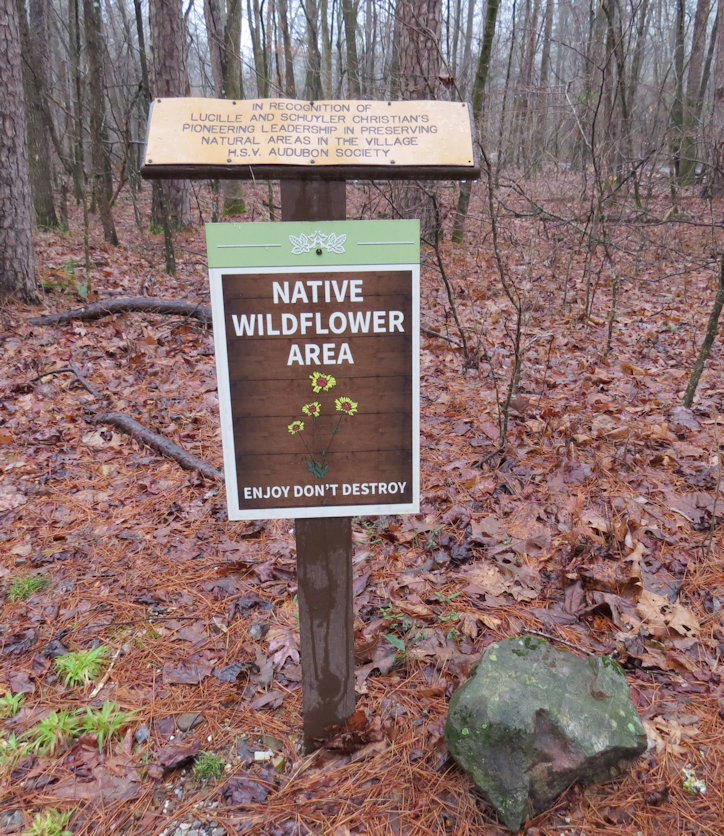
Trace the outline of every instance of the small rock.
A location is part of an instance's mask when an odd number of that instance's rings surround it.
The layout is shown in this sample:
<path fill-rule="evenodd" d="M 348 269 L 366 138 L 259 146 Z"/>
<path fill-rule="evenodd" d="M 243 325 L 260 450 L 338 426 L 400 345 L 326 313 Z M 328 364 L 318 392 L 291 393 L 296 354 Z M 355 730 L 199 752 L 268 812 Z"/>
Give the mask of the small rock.
<path fill-rule="evenodd" d="M 227 832 L 225 828 L 223 827 L 215 827 L 211 832 L 211 836 L 227 836 Z"/>
<path fill-rule="evenodd" d="M 22 810 L 17 809 L 15 810 L 11 810 L 0 814 L 0 832 L 6 834 L 19 833 L 24 827 L 24 819 Z"/>
<path fill-rule="evenodd" d="M 187 732 L 199 726 L 204 720 L 202 713 L 190 712 L 181 715 L 177 718 L 176 723 L 177 728 L 182 732 Z"/>
<path fill-rule="evenodd" d="M 647 747 L 646 732 L 630 696 L 623 669 L 607 657 L 580 658 L 571 652 L 555 648 L 543 640 L 529 636 L 496 643 L 489 648 L 473 670 L 471 677 L 452 697 L 444 736 L 450 753 L 470 775 L 510 829 L 517 832 L 526 819 L 544 812 L 561 792 L 576 782 L 599 783 L 621 774 Z"/>
<path fill-rule="evenodd" d="M 147 741 L 150 735 L 150 732 L 147 725 L 143 722 L 137 729 L 134 736 L 137 743 L 141 745 Z"/>

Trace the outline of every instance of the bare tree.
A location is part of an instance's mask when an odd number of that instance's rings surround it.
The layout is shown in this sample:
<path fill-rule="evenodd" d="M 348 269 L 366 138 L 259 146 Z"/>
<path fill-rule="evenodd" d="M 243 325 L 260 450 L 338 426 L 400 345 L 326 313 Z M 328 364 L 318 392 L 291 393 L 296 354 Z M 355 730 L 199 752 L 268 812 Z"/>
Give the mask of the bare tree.
<path fill-rule="evenodd" d="M 186 30 L 180 0 L 150 0 L 149 9 L 152 55 L 152 95 L 159 97 L 189 96 L 190 91 L 187 64 L 187 51 Z M 155 201 L 152 224 L 159 230 L 163 225 L 163 212 L 166 211 L 174 228 L 183 230 L 191 221 L 189 181 L 185 180 L 166 180 L 155 192 L 166 205 L 166 210 Z"/>
<path fill-rule="evenodd" d="M 244 97 L 241 56 L 242 5 L 240 0 L 206 0 L 204 7 L 215 95 L 236 101 Z M 224 179 L 222 185 L 224 214 L 237 214 L 246 211 L 241 181 Z"/>
<path fill-rule="evenodd" d="M 0 124 L 2 128 L 0 132 L 0 296 L 16 295 L 27 302 L 38 302 L 38 290 L 35 275 L 35 263 L 32 236 L 32 210 L 27 153 L 27 129 L 23 96 L 23 84 L 21 60 L 21 41 L 16 0 L 0 0 Z"/>
<path fill-rule="evenodd" d="M 83 7 L 89 71 L 89 125 L 91 144 L 91 156 L 93 175 L 93 188 L 94 200 L 97 204 L 106 241 L 114 245 L 118 245 L 118 238 L 112 215 L 110 203 L 112 188 L 109 163 L 105 150 L 103 141 L 107 134 L 105 119 L 105 102 L 103 90 L 103 64 L 101 54 L 101 13 L 100 0 L 83 0 Z"/>
<path fill-rule="evenodd" d="M 48 32 L 45 10 L 45 0 L 33 0 L 30 5 L 31 25 L 29 26 L 24 0 L 19 0 L 18 9 L 22 43 L 24 88 L 28 129 L 28 147 L 31 187 L 37 225 L 41 229 L 53 229 L 59 226 L 54 202 L 52 163 L 48 128 L 44 118 L 42 97 L 44 93 L 41 78 L 44 63 L 48 60 L 47 44 Z"/>
<path fill-rule="evenodd" d="M 717 195 L 724 195 L 724 24 L 724 0 L 718 0 L 718 22 L 716 46 L 716 60 L 714 76 L 714 98 L 713 107 L 712 130 L 714 148 L 713 161 L 712 192 Z"/>

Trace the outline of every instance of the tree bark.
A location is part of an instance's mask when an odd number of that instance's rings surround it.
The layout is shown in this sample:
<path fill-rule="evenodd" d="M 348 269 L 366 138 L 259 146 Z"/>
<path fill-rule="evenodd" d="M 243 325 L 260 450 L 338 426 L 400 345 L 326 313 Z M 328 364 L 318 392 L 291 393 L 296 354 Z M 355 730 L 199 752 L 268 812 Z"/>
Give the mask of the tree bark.
<path fill-rule="evenodd" d="M 319 47 L 318 30 L 318 9 L 316 0 L 306 0 L 303 6 L 307 27 L 307 44 L 308 48 L 306 82 L 306 97 L 311 100 L 321 100 L 324 96 L 322 82 L 322 59 Z"/>
<path fill-rule="evenodd" d="M 357 6 L 353 0 L 342 0 L 345 34 L 349 99 L 359 99 L 361 95 L 356 37 L 357 27 Z"/>
<path fill-rule="evenodd" d="M 28 149 L 31 190 L 38 229 L 56 229 L 59 225 L 55 209 L 52 186 L 53 176 L 48 129 L 45 120 L 42 100 L 43 88 L 40 78 L 43 59 L 47 64 L 47 30 L 44 0 L 33 0 L 30 5 L 31 21 L 29 27 L 24 0 L 18 0 L 18 10 L 22 44 L 25 100 L 28 129 Z"/>
<path fill-rule="evenodd" d="M 16 0 L 0 0 L 0 297 L 15 296 L 27 302 L 38 302 L 38 289 L 35 276 L 35 261 L 32 237 L 32 210 L 27 151 L 27 128 L 23 98 L 23 83 L 21 59 L 21 40 Z"/>
<path fill-rule="evenodd" d="M 93 192 L 97 204 L 106 242 L 118 245 L 118 238 L 111 210 L 106 168 L 106 154 L 103 143 L 103 138 L 105 131 L 105 110 L 103 86 L 103 63 L 101 57 L 101 13 L 100 0 L 83 0 L 83 7 L 89 75 L 89 124 L 91 143 L 91 158 L 93 177 Z"/>
<path fill-rule="evenodd" d="M 222 0 L 206 0 L 204 7 L 215 96 L 233 100 L 242 99 L 244 95 L 240 56 L 242 12 L 241 0 L 228 0 L 222 8 Z M 224 180 L 222 184 L 223 204 L 223 215 L 245 213 L 245 205 L 241 182 L 237 180 Z"/>
<path fill-rule="evenodd" d="M 724 303 L 724 255 L 722 255 L 719 276 L 718 289 L 709 319 L 706 334 L 694 367 L 692 371 L 683 402 L 684 407 L 691 408 L 698 384 L 716 337 L 719 320 Z"/>
<path fill-rule="evenodd" d="M 695 175 L 697 160 L 697 146 L 699 101 L 706 44 L 706 34 L 711 0 L 697 0 L 691 46 L 685 95 L 684 99 L 683 132 L 681 147 L 679 182 L 685 184 L 692 182 Z"/>
<path fill-rule="evenodd" d="M 488 0 L 485 23 L 481 48 L 473 90 L 472 107 L 473 123 L 477 126 L 482 110 L 484 93 L 488 75 L 499 6 L 499 0 Z M 461 184 L 452 238 L 454 242 L 459 243 L 463 241 L 472 185 L 472 181 L 466 181 Z"/>
<path fill-rule="evenodd" d="M 400 25 L 399 36 L 397 95 L 404 100 L 415 100 L 436 99 L 439 93 L 440 55 L 441 0 L 397 0 L 396 13 Z M 436 241 L 441 234 L 436 200 L 431 197 L 437 195 L 438 183 L 408 184 L 399 183 L 392 190 L 394 208 L 402 218 L 420 218 L 422 237 L 430 241 Z"/>
<path fill-rule="evenodd" d="M 293 58 L 291 50 L 291 41 L 288 14 L 288 5 L 287 0 L 279 0 L 279 16 L 282 32 L 283 45 L 285 68 L 285 88 L 287 96 L 291 98 L 296 98 L 296 87 L 295 82 Z"/>
<path fill-rule="evenodd" d="M 714 76 L 714 96 L 712 125 L 713 145 L 712 194 L 719 196 L 724 195 L 724 0 L 718 0 L 718 18 L 716 60 Z"/>
<path fill-rule="evenodd" d="M 183 18 L 181 0 L 150 0 L 149 11 L 152 57 L 152 94 L 157 97 L 189 96 L 190 88 L 187 67 L 187 47 L 185 22 Z M 175 229 L 183 229 L 191 223 L 189 180 L 165 180 L 160 189 L 167 204 L 171 222 Z M 161 229 L 163 220 L 160 213 L 160 207 L 156 206 L 153 213 L 152 224 L 157 229 Z"/>

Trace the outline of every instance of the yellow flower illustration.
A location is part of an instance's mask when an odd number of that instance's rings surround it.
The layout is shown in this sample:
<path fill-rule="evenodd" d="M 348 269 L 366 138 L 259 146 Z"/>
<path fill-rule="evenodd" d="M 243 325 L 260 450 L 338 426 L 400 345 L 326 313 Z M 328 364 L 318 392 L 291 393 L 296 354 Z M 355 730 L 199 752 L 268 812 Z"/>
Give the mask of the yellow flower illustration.
<path fill-rule="evenodd" d="M 302 408 L 302 412 L 307 415 L 313 417 L 318 417 L 321 412 L 321 405 L 318 401 L 306 404 Z"/>
<path fill-rule="evenodd" d="M 358 403 L 353 401 L 349 398 L 344 396 L 335 400 L 335 406 L 337 410 L 352 416 L 357 412 Z"/>
<path fill-rule="evenodd" d="M 291 434 L 295 434 L 303 431 L 305 427 L 304 421 L 296 420 L 288 425 L 288 430 Z"/>
<path fill-rule="evenodd" d="M 313 392 L 317 393 L 321 391 L 328 391 L 336 385 L 336 379 L 330 375 L 318 372 L 314 372 L 310 376 L 312 383 Z"/>

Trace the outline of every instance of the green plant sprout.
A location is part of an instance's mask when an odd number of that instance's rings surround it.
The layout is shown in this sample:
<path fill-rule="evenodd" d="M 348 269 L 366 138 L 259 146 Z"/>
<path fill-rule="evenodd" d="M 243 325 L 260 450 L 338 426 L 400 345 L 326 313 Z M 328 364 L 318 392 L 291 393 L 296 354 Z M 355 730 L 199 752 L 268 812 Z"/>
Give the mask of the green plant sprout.
<path fill-rule="evenodd" d="M 67 710 L 53 711 L 50 715 L 42 720 L 27 733 L 30 740 L 30 748 L 34 753 L 42 755 L 52 755 L 68 746 L 79 734 L 81 730 L 81 722 L 79 717 Z"/>
<path fill-rule="evenodd" d="M 414 626 L 414 621 L 406 615 L 395 611 L 393 605 L 390 604 L 380 608 L 380 613 L 383 619 L 388 622 L 391 628 L 397 629 L 403 633 L 408 633 Z"/>
<path fill-rule="evenodd" d="M 197 757 L 192 771 L 195 778 L 199 780 L 207 783 L 218 780 L 223 775 L 226 764 L 225 758 L 213 752 L 203 751 Z"/>
<path fill-rule="evenodd" d="M 73 813 L 73 810 L 62 812 L 56 809 L 50 809 L 37 813 L 30 828 L 27 832 L 28 836 L 73 836 L 73 832 L 65 828 Z"/>
<path fill-rule="evenodd" d="M 7 718 L 15 716 L 21 709 L 25 701 L 25 695 L 21 693 L 13 695 L 8 691 L 4 696 L 0 698 L 0 718 Z"/>
<path fill-rule="evenodd" d="M 411 648 L 425 637 L 425 633 L 410 637 L 409 635 L 404 639 L 392 633 L 383 634 L 387 640 L 398 652 L 394 663 L 406 663 L 408 660 L 408 653 Z"/>
<path fill-rule="evenodd" d="M 4 772 L 8 767 L 13 766 L 25 751 L 27 747 L 27 743 L 13 731 L 7 738 L 0 738 L 0 772 Z"/>
<path fill-rule="evenodd" d="M 446 596 L 441 593 L 435 590 L 434 593 L 440 603 L 450 603 L 461 594 L 461 591 L 458 591 Z"/>
<path fill-rule="evenodd" d="M 98 647 L 88 650 L 72 652 L 55 659 L 56 670 L 63 679 L 66 686 L 81 685 L 86 685 L 100 676 L 108 662 L 107 656 L 108 648 L 100 644 Z"/>
<path fill-rule="evenodd" d="M 117 703 L 106 700 L 98 711 L 90 707 L 85 707 L 85 717 L 82 716 L 84 710 L 79 711 L 82 717 L 82 732 L 97 735 L 99 751 L 102 751 L 104 744 L 113 737 L 134 717 L 137 712 L 123 712 Z"/>
<path fill-rule="evenodd" d="M 43 575 L 22 575 L 14 580 L 8 591 L 8 598 L 12 601 L 20 600 L 24 601 L 30 598 L 36 592 L 44 588 L 48 585 L 49 581 L 47 577 Z"/>

